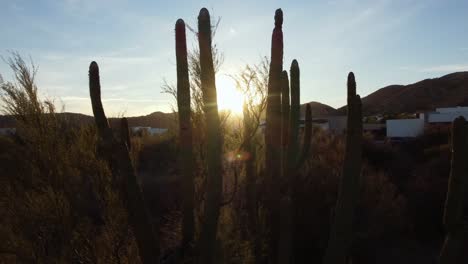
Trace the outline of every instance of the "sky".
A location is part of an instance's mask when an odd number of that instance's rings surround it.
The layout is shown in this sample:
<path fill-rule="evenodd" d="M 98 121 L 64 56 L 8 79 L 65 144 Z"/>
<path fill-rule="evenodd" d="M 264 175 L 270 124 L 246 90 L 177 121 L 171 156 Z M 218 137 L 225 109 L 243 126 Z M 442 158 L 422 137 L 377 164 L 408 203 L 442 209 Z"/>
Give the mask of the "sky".
<path fill-rule="evenodd" d="M 359 95 L 365 96 L 382 87 L 393 84 L 410 84 L 426 78 L 433 78 L 457 71 L 468 71 L 468 0 L 337 0 L 323 1 L 307 0 L 291 1 L 265 0 L 171 1 L 149 0 L 142 1 L 120 0 L 0 0 L 0 56 L 9 57 L 9 51 L 16 51 L 26 58 L 31 57 L 38 69 L 37 82 L 42 96 L 52 99 L 67 112 L 92 113 L 88 87 L 88 68 L 91 61 L 96 60 L 100 66 L 103 103 L 108 116 L 129 116 L 144 115 L 157 111 L 170 112 L 175 103 L 169 95 L 160 93 L 164 78 L 171 84 L 176 80 L 174 27 L 177 19 L 181 18 L 193 28 L 197 28 L 197 18 L 200 8 L 207 7 L 213 18 L 221 18 L 215 42 L 226 58 L 217 77 L 219 106 L 229 107 L 229 101 L 236 101 L 233 83 L 228 75 L 235 74 L 246 64 L 258 63 L 262 56 L 270 56 L 271 35 L 274 25 L 274 13 L 277 8 L 282 8 L 284 15 L 284 68 L 289 70 L 291 60 L 298 59 L 301 71 L 301 102 L 317 101 L 336 107 L 344 106 L 346 99 L 346 79 L 349 71 L 355 72 Z M 5 80 L 11 80 L 12 74 L 7 65 L 0 60 L 0 72 Z M 189 47 L 196 45 L 194 34 L 187 30 Z"/>

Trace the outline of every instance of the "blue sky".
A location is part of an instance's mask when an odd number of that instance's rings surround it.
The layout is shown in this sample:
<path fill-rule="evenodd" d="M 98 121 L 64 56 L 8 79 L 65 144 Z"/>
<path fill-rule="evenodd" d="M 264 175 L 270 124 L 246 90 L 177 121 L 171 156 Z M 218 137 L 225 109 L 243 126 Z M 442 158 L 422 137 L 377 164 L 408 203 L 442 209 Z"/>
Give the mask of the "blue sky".
<path fill-rule="evenodd" d="M 170 111 L 173 102 L 170 96 L 160 93 L 163 77 L 172 83 L 175 79 L 174 23 L 180 17 L 195 29 L 198 12 L 201 7 L 207 7 L 213 16 L 221 16 L 221 21 L 215 41 L 226 57 L 219 76 L 223 81 L 218 89 L 228 86 L 229 78 L 225 75 L 236 73 L 244 64 L 258 62 L 261 56 L 269 56 L 275 8 L 282 7 L 284 14 L 285 59 L 284 64 L 287 70 L 292 59 L 298 59 L 301 69 L 301 102 L 318 101 L 337 107 L 345 104 L 345 84 L 348 71 L 355 71 L 359 94 L 364 96 L 381 87 L 392 84 L 408 84 L 427 78 L 439 77 L 450 72 L 468 70 L 468 0 L 395 0 L 265 1 L 261 0 L 201 1 L 182 1 L 78 0 L 0 0 L 0 55 L 8 57 L 8 50 L 18 51 L 25 56 L 30 56 L 39 67 L 38 82 L 42 95 L 64 104 L 66 111 L 91 114 L 88 90 L 87 72 L 90 61 L 95 60 L 100 64 L 103 99 L 107 115 L 142 115 L 157 111 Z M 0 72 L 7 81 L 12 75 L 5 63 L 0 63 Z M 188 34 L 192 46 L 194 38 Z"/>

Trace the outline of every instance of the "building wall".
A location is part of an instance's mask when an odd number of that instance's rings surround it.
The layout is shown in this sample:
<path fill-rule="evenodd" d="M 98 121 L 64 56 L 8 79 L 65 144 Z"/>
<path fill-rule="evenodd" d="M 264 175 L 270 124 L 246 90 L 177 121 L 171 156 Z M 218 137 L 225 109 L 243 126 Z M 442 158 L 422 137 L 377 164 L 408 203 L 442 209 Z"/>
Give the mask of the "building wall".
<path fill-rule="evenodd" d="M 425 124 L 423 119 L 398 119 L 394 120 L 386 120 L 387 133 L 387 137 L 391 138 L 394 137 L 416 137 L 423 134 L 424 130 L 424 126 Z"/>
<path fill-rule="evenodd" d="M 461 107 L 457 106 L 459 107 L 454 107 L 440 108 L 436 108 L 436 112 L 441 113 L 447 113 L 464 112 L 468 112 L 468 107 Z"/>
<path fill-rule="evenodd" d="M 330 131 L 336 134 L 341 134 L 345 132 L 347 124 L 347 116 L 333 116 L 328 118 L 329 128 Z"/>
<path fill-rule="evenodd" d="M 468 112 L 450 112 L 438 113 L 432 112 L 434 113 L 428 113 L 428 123 L 450 123 L 454 121 L 454 119 L 460 116 L 462 116 L 466 119 L 468 119 Z"/>

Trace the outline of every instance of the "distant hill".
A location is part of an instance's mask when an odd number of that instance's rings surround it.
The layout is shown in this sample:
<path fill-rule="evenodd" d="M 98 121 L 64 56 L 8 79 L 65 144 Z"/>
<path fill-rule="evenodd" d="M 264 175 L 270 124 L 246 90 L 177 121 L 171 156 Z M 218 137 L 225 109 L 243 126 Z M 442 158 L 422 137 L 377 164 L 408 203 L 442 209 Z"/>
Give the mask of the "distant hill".
<path fill-rule="evenodd" d="M 317 117 L 318 116 L 327 116 L 334 115 L 338 114 L 337 110 L 334 108 L 328 105 L 320 103 L 320 102 L 311 101 L 311 102 L 307 103 L 311 105 L 312 115 L 313 116 Z M 302 104 L 300 107 L 301 116 L 304 116 L 307 102 L 306 104 Z"/>
<path fill-rule="evenodd" d="M 362 99 L 363 107 L 363 112 L 367 115 L 381 113 L 410 113 L 422 111 L 429 111 L 439 107 L 468 106 L 468 72 L 456 72 L 437 78 L 423 80 L 413 84 L 407 85 L 393 85 L 382 88 Z M 342 114 L 346 112 L 346 106 L 338 108 L 338 112 Z"/>
<path fill-rule="evenodd" d="M 163 128 L 168 128 L 172 129 L 177 125 L 174 113 L 155 112 L 148 115 L 143 116 L 131 117 L 127 117 L 128 121 L 130 127 L 137 126 L 143 126 Z M 63 118 L 71 119 L 73 123 L 81 125 L 92 124 L 94 120 L 93 116 L 86 115 L 77 113 L 60 113 L 60 116 L 65 117 Z M 0 128 L 11 127 L 16 127 L 16 123 L 15 119 L 11 116 L 0 116 Z M 110 123 L 112 127 L 120 127 L 119 118 L 108 118 Z"/>
<path fill-rule="evenodd" d="M 142 126 L 160 128 L 167 128 L 171 129 L 175 128 L 178 124 L 176 118 L 176 113 L 171 113 L 155 112 L 148 115 L 142 116 L 132 117 L 128 117 L 128 122 L 130 127 L 138 126 Z M 110 118 L 110 122 L 112 126 L 115 126 L 115 122 L 117 122 L 120 120 L 117 118 Z"/>

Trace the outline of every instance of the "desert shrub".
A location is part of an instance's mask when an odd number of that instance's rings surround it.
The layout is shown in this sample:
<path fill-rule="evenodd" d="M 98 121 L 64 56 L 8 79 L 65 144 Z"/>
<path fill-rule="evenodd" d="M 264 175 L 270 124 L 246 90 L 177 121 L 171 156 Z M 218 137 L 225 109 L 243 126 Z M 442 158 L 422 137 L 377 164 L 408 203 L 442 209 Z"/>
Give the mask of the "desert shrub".
<path fill-rule="evenodd" d="M 2 83 L 4 111 L 17 119 L 17 134 L 13 137 L 0 139 L 0 166 L 1 184 L 0 196 L 2 216 L 0 220 L 0 259 L 15 259 L 20 263 L 107 263 L 111 262 L 134 263 L 138 258 L 137 251 L 132 236 L 127 227 L 126 213 L 114 188 L 109 168 L 98 156 L 96 130 L 92 127 L 79 127 L 56 112 L 53 102 L 40 99 L 34 78 L 36 72 L 34 67 L 29 67 L 18 54 L 13 53 L 8 62 L 15 75 L 15 83 Z"/>

